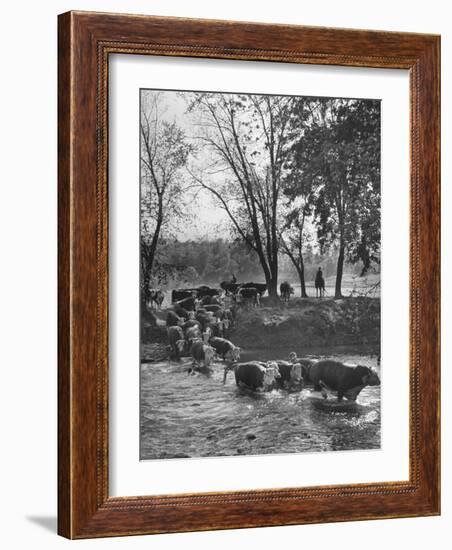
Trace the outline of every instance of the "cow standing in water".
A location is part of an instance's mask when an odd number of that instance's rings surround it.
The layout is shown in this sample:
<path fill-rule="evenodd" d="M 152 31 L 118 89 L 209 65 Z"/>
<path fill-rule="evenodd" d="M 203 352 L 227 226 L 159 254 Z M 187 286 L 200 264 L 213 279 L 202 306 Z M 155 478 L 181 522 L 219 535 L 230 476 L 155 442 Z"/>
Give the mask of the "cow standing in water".
<path fill-rule="evenodd" d="M 316 296 L 322 298 L 325 294 L 325 282 L 324 280 L 322 271 L 320 267 L 319 266 L 316 276 L 315 280 Z"/>
<path fill-rule="evenodd" d="M 344 396 L 347 400 L 356 401 L 358 394 L 367 386 L 376 386 L 380 385 L 380 379 L 377 373 L 372 369 L 366 366 L 359 365 L 354 367 L 345 365 L 336 361 L 325 360 L 314 363 L 309 370 L 309 381 L 313 383 L 315 391 L 321 391 L 323 397 L 326 399 L 329 391 L 337 393 L 337 399 L 340 403 Z"/>

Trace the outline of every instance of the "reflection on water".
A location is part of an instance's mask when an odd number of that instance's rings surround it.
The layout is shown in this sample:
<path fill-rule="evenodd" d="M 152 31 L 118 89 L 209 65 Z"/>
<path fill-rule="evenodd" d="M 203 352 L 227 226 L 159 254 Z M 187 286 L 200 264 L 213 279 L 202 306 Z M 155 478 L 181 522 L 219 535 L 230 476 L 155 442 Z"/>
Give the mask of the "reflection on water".
<path fill-rule="evenodd" d="M 265 393 L 256 393 L 237 387 L 232 372 L 223 386 L 223 362 L 214 362 L 212 374 L 208 377 L 202 374 L 188 375 L 187 370 L 191 362 L 186 358 L 179 362 L 168 361 L 141 364 L 141 459 L 151 459 L 291 453 L 361 449 L 374 449 L 380 447 L 380 387 L 367 387 L 360 394 L 356 403 L 344 401 L 343 405 L 337 405 L 333 399 L 326 402 L 311 388 L 306 388 L 301 392 L 292 393 L 282 390 L 275 390 Z M 313 359 L 326 358 L 345 362 L 370 366 L 377 369 L 376 360 L 365 356 L 337 354 L 333 356 L 312 356 Z M 284 358 L 284 354 L 252 350 L 241 360 Z"/>

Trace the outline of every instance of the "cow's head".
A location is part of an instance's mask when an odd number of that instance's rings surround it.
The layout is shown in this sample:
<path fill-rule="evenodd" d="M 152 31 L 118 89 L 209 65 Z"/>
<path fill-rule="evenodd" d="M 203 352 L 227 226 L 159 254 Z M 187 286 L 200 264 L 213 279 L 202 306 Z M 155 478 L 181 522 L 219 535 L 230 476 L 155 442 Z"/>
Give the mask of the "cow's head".
<path fill-rule="evenodd" d="M 291 366 L 290 377 L 291 382 L 295 383 L 299 383 L 301 382 L 303 378 L 303 374 L 302 365 L 299 363 L 294 363 L 292 367 Z"/>
<path fill-rule="evenodd" d="M 203 347 L 204 355 L 204 364 L 207 368 L 210 364 L 214 356 L 215 352 L 214 348 L 208 345 L 204 345 Z"/>
<path fill-rule="evenodd" d="M 184 352 L 186 344 L 186 340 L 184 339 L 180 339 L 176 341 L 176 348 L 178 352 L 178 353 L 182 354 Z"/>
<path fill-rule="evenodd" d="M 228 360 L 234 362 L 239 360 L 240 359 L 241 349 L 240 347 L 234 346 L 233 348 L 228 351 L 225 355 L 226 360 Z"/>
<path fill-rule="evenodd" d="M 279 369 L 277 363 L 273 361 L 268 361 L 266 365 L 264 376 L 264 386 L 270 386 L 274 383 L 275 379 L 280 378 L 280 374 Z"/>
<path fill-rule="evenodd" d="M 191 344 L 196 340 L 201 340 L 201 332 L 198 327 L 193 327 L 192 330 L 187 331 L 186 338 L 189 342 Z"/>
<path fill-rule="evenodd" d="M 237 365 L 237 363 L 229 363 L 225 366 L 224 371 L 223 384 L 227 383 L 226 382 L 227 375 L 230 370 L 234 370 Z"/>
<path fill-rule="evenodd" d="M 189 311 L 188 314 L 188 320 L 194 320 L 195 318 L 195 312 L 193 311 Z"/>
<path fill-rule="evenodd" d="M 373 386 L 377 386 L 381 384 L 380 378 L 376 372 L 372 369 L 365 366 L 359 365 L 354 369 L 359 375 L 364 385 Z"/>
<path fill-rule="evenodd" d="M 223 326 L 224 330 L 226 330 L 227 331 L 230 327 L 230 320 L 226 318 L 227 319 L 223 319 Z"/>
<path fill-rule="evenodd" d="M 203 342 L 206 344 L 208 344 L 209 341 L 211 336 L 211 332 L 212 332 L 210 327 L 207 327 L 204 333 L 203 334 Z"/>

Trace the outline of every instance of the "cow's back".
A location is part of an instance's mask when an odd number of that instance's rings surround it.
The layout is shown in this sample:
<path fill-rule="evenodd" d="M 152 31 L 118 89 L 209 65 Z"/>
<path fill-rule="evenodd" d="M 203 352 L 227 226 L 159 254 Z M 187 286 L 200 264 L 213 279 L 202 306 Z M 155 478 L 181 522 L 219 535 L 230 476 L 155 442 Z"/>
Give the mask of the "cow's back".
<path fill-rule="evenodd" d="M 192 345 L 190 351 L 191 355 L 198 361 L 204 359 L 204 354 L 203 347 L 204 343 L 201 341 L 194 341 Z"/>
<path fill-rule="evenodd" d="M 179 339 L 183 339 L 183 332 L 181 328 L 182 327 L 174 326 L 170 326 L 168 330 L 168 337 L 169 341 L 171 344 L 175 344 Z"/>
<path fill-rule="evenodd" d="M 309 370 L 309 378 L 314 385 L 318 385 L 321 381 L 333 390 L 337 391 L 341 389 L 346 389 L 349 383 L 353 383 L 352 381 L 354 377 L 354 367 L 347 366 L 339 362 L 335 361 L 326 360 L 324 361 L 320 361 L 312 365 Z"/>
<path fill-rule="evenodd" d="M 240 382 L 251 388 L 256 389 L 263 386 L 264 374 L 264 368 L 256 364 L 250 363 L 246 363 L 248 364 L 237 365 L 234 370 L 235 378 L 238 386 Z"/>

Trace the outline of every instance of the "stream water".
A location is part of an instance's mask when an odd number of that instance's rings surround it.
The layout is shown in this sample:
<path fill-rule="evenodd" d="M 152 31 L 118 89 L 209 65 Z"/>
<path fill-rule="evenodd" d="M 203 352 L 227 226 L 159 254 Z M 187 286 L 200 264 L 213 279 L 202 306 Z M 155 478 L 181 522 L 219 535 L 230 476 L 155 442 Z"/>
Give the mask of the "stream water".
<path fill-rule="evenodd" d="M 141 364 L 141 414 L 140 422 L 141 444 L 140 459 L 152 459 L 315 452 L 375 449 L 380 447 L 380 387 L 367 387 L 359 395 L 356 403 L 345 401 L 338 405 L 333 397 L 324 402 L 319 393 L 308 387 L 299 393 L 278 390 L 262 393 L 256 393 L 236 386 L 233 373 L 229 373 L 226 383 L 223 385 L 224 364 L 220 361 L 213 363 L 211 376 L 203 374 L 189 375 L 187 371 L 191 363 L 188 357 L 178 362 L 169 360 Z M 339 353 L 332 355 L 310 355 L 312 359 L 333 359 L 346 363 L 370 366 L 379 371 L 374 357 L 350 353 Z M 254 359 L 265 360 L 287 357 L 287 353 L 280 350 L 247 350 L 247 354 L 242 354 L 241 361 Z"/>

